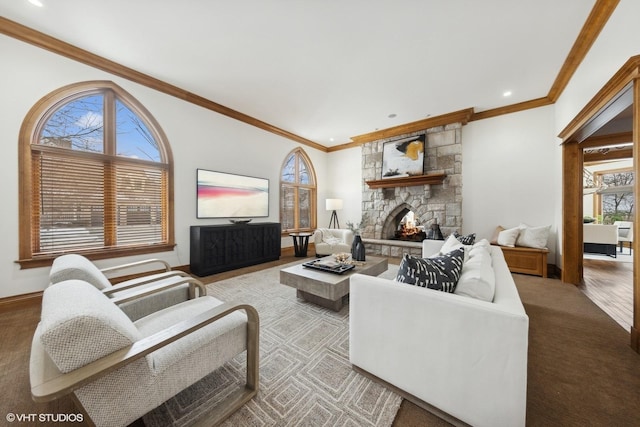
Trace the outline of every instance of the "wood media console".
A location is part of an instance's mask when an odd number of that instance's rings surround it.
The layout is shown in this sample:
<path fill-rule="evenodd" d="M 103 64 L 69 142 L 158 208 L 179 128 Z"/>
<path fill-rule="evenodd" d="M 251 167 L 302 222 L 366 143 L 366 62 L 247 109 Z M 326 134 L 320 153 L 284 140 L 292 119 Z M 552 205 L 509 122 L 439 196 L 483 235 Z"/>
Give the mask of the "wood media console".
<path fill-rule="evenodd" d="M 281 254 L 281 223 L 251 223 L 245 224 L 194 226 L 190 226 L 190 271 L 197 276 L 204 276 L 279 259 Z"/>

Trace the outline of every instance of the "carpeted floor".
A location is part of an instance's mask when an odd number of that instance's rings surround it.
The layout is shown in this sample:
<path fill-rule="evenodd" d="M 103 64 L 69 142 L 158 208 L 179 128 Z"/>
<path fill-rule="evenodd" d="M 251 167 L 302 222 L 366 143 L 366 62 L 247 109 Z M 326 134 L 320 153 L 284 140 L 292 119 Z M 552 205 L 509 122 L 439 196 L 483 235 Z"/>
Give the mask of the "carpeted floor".
<path fill-rule="evenodd" d="M 295 290 L 279 284 L 276 274 L 281 266 L 208 285 L 212 295 L 228 300 L 241 298 L 257 307 L 261 315 L 262 330 L 261 390 L 259 396 L 229 420 L 226 426 L 263 425 L 281 426 L 387 425 L 402 426 L 444 426 L 449 424 L 404 400 L 396 414 L 399 398 L 352 372 L 348 364 L 348 305 L 338 314 L 295 299 Z M 572 285 L 563 284 L 558 280 L 515 274 L 514 278 L 530 321 L 527 411 L 527 426 L 640 426 L 640 356 L 629 348 L 629 334 Z M 178 418 L 176 425 L 187 425 L 188 418 L 179 419 L 194 409 L 193 395 L 212 385 L 208 384 L 175 399 L 154 412 L 160 422 L 155 424 L 150 416 L 145 418 L 146 426 L 167 425 L 169 417 Z M 226 373 L 231 377 L 240 378 L 241 361 L 236 361 L 237 373 Z M 393 277 L 397 266 L 391 266 L 384 276 Z M 383 400 L 385 409 L 377 406 Z"/>
<path fill-rule="evenodd" d="M 640 426 L 640 355 L 631 350 L 629 333 L 600 309 L 574 286 L 555 280 L 515 274 L 514 278 L 530 321 L 528 373 L 527 426 Z"/>

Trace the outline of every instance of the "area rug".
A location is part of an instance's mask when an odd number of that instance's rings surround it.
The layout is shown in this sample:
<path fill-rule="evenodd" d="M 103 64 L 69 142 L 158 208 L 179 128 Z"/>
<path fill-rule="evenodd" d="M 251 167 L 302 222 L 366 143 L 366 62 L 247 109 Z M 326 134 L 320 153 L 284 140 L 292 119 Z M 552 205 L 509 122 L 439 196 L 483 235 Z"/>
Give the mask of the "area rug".
<path fill-rule="evenodd" d="M 251 304 L 258 310 L 260 317 L 260 388 L 257 396 L 222 424 L 227 427 L 252 426 L 391 426 L 401 402 L 401 397 L 352 370 L 349 360 L 348 304 L 337 313 L 296 298 L 296 289 L 279 284 L 279 271 L 288 265 L 284 265 L 213 283 L 207 285 L 208 294 L 224 301 L 240 301 Z M 202 413 L 216 404 L 226 392 L 244 383 L 245 359 L 242 354 L 145 416 L 143 421 L 147 427 L 166 426 L 189 426 Z M 382 275 L 393 277 L 398 266 L 390 266 L 390 270 Z"/>

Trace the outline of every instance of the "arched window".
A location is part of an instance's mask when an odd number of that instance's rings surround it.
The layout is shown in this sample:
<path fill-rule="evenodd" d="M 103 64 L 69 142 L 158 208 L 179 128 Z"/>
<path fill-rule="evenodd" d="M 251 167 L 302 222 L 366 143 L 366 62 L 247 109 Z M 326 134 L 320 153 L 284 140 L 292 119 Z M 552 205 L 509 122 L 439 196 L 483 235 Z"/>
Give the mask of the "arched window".
<path fill-rule="evenodd" d="M 57 255 L 68 252 L 81 253 L 95 259 L 169 250 L 174 246 L 172 204 L 172 160 L 168 143 L 160 127 L 147 110 L 125 91 L 112 82 L 101 81 L 75 84 L 60 89 L 46 96 L 31 109 L 22 126 L 20 140 L 20 264 L 24 267 L 45 265 Z"/>
<path fill-rule="evenodd" d="M 288 154 L 281 169 L 280 188 L 280 219 L 282 231 L 293 231 L 310 230 L 316 228 L 316 179 L 311 162 L 306 154 L 301 148 L 297 148 Z"/>

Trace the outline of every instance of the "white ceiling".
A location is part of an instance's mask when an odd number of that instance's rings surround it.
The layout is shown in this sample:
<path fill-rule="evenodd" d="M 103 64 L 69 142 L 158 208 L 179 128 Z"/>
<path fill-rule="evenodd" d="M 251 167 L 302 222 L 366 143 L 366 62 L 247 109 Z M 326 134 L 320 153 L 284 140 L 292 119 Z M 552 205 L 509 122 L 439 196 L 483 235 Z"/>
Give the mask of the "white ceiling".
<path fill-rule="evenodd" d="M 0 12 L 2 16 L 271 124 L 325 146 L 344 144 L 353 136 L 471 107 L 481 111 L 546 96 L 596 0 L 225 0 L 133 0 L 40 0 L 45 6 L 38 9 L 26 0 L 0 0 Z M 510 98 L 502 97 L 506 90 L 514 92 Z"/>

